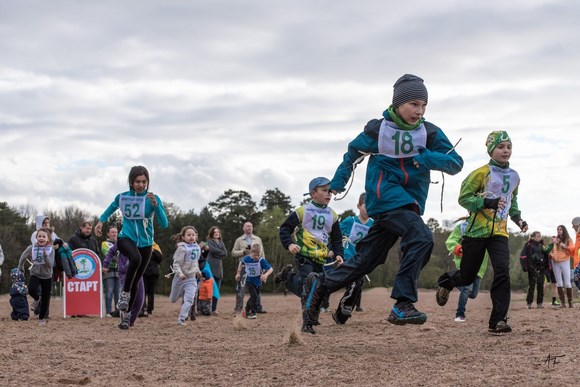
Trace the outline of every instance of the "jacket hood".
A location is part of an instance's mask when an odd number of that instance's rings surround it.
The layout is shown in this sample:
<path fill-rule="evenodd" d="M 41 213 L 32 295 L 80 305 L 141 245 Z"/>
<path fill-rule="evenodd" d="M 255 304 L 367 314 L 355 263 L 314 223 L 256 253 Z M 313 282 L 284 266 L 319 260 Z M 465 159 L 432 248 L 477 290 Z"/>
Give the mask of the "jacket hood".
<path fill-rule="evenodd" d="M 36 216 L 36 222 L 35 220 L 36 226 L 36 230 L 39 230 L 41 227 L 42 229 L 42 224 L 45 219 L 49 219 L 49 217 L 42 214 L 40 214 Z"/>

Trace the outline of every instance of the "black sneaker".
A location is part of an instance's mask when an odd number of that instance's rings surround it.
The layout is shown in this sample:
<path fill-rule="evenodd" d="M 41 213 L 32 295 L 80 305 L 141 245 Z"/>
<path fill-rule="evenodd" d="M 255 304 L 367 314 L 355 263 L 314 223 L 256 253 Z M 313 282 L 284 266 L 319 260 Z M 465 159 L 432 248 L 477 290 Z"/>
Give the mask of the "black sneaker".
<path fill-rule="evenodd" d="M 286 276 L 287 278 L 288 273 L 292 271 L 292 265 L 288 264 L 289 265 L 284 266 L 282 270 L 275 275 L 274 281 L 276 285 L 278 284 L 286 281 Z"/>
<path fill-rule="evenodd" d="M 307 333 L 314 334 L 316 333 L 312 325 L 310 324 L 304 323 L 301 330 L 303 333 Z"/>
<path fill-rule="evenodd" d="M 512 328 L 504 321 L 502 320 L 497 323 L 495 327 L 491 328 L 491 326 L 488 331 L 489 332 L 495 334 L 507 333 L 512 332 Z"/>
<path fill-rule="evenodd" d="M 120 322 L 118 326 L 121 330 L 128 330 L 130 325 L 130 322 L 131 312 L 125 312 L 121 311 L 120 314 Z"/>
<path fill-rule="evenodd" d="M 339 307 L 336 311 L 332 313 L 332 317 L 336 324 L 341 325 L 345 324 L 347 321 L 351 316 L 346 314 L 342 313 L 342 308 Z"/>
<path fill-rule="evenodd" d="M 426 314 L 415 309 L 413 303 L 409 302 L 400 302 L 393 306 L 387 320 L 389 323 L 397 325 L 416 324 L 424 324 L 427 320 L 427 316 Z"/>
<path fill-rule="evenodd" d="M 451 291 L 447 289 L 442 287 L 439 287 L 436 293 L 436 300 L 438 305 L 443 306 L 447 303 L 449 296 L 450 292 Z"/>
<path fill-rule="evenodd" d="M 308 275 L 306 282 L 306 288 L 308 291 L 305 308 L 306 315 L 310 321 L 311 325 L 318 325 L 319 316 L 321 307 L 325 297 L 328 292 L 326 290 L 321 284 L 319 278 L 319 274 L 313 272 Z"/>

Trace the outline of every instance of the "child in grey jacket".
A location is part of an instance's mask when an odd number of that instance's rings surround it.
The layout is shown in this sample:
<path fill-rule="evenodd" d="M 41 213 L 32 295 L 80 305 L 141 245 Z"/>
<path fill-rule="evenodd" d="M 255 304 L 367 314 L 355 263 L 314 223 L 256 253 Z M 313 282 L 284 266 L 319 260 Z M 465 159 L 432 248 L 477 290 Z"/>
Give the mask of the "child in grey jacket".
<path fill-rule="evenodd" d="M 18 267 L 20 271 L 24 272 L 25 268 L 24 264 L 28 260 L 32 265 L 30 268 L 30 278 L 28 286 L 30 296 L 34 299 L 32 306 L 34 310 L 40 301 L 39 324 L 42 326 L 46 325 L 46 316 L 50 303 L 52 280 L 55 252 L 51 240 L 51 230 L 47 228 L 42 228 L 37 231 L 36 238 L 36 243 L 27 247 L 20 257 Z M 40 295 L 38 293 L 39 285 L 41 290 Z"/>
<path fill-rule="evenodd" d="M 173 304 L 182 296 L 183 302 L 178 319 L 178 325 L 185 325 L 185 320 L 189 315 L 190 310 L 193 304 L 197 290 L 197 280 L 201 275 L 198 262 L 201 255 L 201 249 L 197 242 L 197 230 L 192 226 L 186 226 L 182 228 L 181 232 L 172 238 L 177 241 L 177 248 L 174 254 L 172 267 L 174 274 L 170 296 L 170 300 Z"/>

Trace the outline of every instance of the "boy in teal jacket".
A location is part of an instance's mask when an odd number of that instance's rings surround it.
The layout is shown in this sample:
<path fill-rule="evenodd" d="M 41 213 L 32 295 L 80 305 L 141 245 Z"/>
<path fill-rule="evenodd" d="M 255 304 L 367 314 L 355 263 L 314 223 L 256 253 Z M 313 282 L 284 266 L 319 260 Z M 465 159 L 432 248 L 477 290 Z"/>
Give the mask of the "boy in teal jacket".
<path fill-rule="evenodd" d="M 350 144 L 330 184 L 331 192 L 343 192 L 356 166 L 366 154 L 370 156 L 367 164 L 365 188 L 367 213 L 375 221 L 365 238 L 358 243 L 356 255 L 341 266 L 319 275 L 315 273 L 309 276 L 310 302 L 307 312 L 311 321 L 317 321 L 321 301 L 328 293 L 338 290 L 369 273 L 376 267 L 385 262 L 390 248 L 401 238 L 400 246 L 403 253 L 399 270 L 395 277 L 391 298 L 396 301 L 387 319 L 391 324 L 424 324 L 427 319 L 427 315 L 415 309 L 414 304 L 418 300 L 417 281 L 421 270 L 428 262 L 433 246 L 432 233 L 422 219 L 431 178 L 431 169 L 456 175 L 463 167 L 463 161 L 441 129 L 423 118 L 428 100 L 427 90 L 421 78 L 405 73 L 394 85 L 392 105 L 383 112 L 383 118 L 369 121 L 362 132 Z"/>

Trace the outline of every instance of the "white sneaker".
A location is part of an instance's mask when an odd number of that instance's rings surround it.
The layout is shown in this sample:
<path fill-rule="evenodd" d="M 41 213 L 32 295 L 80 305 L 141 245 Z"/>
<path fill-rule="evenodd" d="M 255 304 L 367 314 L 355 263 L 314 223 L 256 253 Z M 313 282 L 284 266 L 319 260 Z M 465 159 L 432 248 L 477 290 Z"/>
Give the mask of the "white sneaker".
<path fill-rule="evenodd" d="M 108 312 L 105 316 L 105 317 L 110 318 L 114 317 L 109 313 Z"/>
<path fill-rule="evenodd" d="M 178 325 L 182 326 L 186 326 L 187 325 L 184 320 L 178 320 Z"/>
<path fill-rule="evenodd" d="M 465 322 L 465 317 L 459 316 L 458 316 L 453 320 L 456 322 Z"/>

